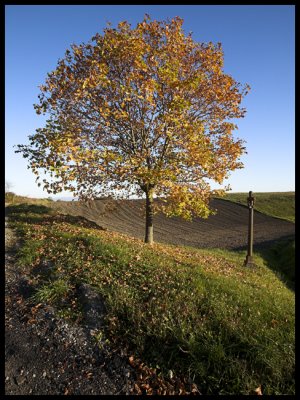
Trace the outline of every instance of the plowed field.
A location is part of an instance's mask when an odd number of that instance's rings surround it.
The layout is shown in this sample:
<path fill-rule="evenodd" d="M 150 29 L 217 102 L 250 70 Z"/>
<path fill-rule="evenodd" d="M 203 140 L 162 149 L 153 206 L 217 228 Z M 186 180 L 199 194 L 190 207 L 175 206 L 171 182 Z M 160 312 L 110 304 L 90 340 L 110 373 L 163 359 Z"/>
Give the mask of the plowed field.
<path fill-rule="evenodd" d="M 190 246 L 201 248 L 221 248 L 234 249 L 245 248 L 247 244 L 248 217 L 249 212 L 247 207 L 221 199 L 213 199 L 210 206 L 218 212 L 207 219 L 195 218 L 192 223 L 176 217 L 168 218 L 161 214 L 154 215 L 154 240 L 158 242 Z M 144 200 L 122 200 L 100 199 L 89 203 L 79 202 L 65 202 L 61 201 L 53 202 L 52 207 L 65 214 L 76 216 L 81 216 L 108 230 L 115 231 L 142 239 L 144 238 Z M 268 216 L 258 212 L 254 211 L 254 246 L 256 246 L 295 234 L 295 223 Z"/>

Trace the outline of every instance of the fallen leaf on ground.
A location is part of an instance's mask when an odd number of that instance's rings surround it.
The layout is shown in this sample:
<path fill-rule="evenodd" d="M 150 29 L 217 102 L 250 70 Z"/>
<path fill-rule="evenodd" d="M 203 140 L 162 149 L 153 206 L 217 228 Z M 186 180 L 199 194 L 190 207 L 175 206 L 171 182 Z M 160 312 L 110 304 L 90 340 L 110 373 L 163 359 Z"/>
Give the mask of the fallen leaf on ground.
<path fill-rule="evenodd" d="M 260 386 L 256 389 L 255 390 L 256 395 L 262 395 L 261 386 Z"/>

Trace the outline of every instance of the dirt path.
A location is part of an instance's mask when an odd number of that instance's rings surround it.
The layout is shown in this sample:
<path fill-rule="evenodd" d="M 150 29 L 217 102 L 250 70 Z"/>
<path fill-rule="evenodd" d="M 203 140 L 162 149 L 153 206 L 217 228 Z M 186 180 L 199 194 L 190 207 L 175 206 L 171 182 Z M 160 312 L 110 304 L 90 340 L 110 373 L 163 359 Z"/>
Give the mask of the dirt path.
<path fill-rule="evenodd" d="M 126 360 L 106 348 L 100 349 L 92 340 L 89 327 L 85 327 L 69 324 L 55 316 L 54 311 L 51 307 L 44 305 L 35 307 L 30 302 L 29 298 L 32 288 L 25 269 L 16 266 L 15 259 L 15 251 L 18 243 L 13 231 L 8 227 L 9 223 L 6 219 L 5 228 L 5 271 L 6 275 L 5 292 L 5 395 L 27 395 L 32 394 L 43 395 L 68 394 L 72 395 L 97 394 L 129 394 L 133 384 L 132 371 Z"/>

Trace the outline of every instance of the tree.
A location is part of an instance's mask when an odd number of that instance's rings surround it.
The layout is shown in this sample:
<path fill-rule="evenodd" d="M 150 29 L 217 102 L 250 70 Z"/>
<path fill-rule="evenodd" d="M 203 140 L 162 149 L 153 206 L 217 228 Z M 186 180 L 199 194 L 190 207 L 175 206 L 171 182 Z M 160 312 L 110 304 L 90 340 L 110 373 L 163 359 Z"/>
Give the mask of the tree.
<path fill-rule="evenodd" d="M 12 186 L 13 186 L 9 181 L 5 181 L 5 193 L 11 192 L 10 191 Z"/>
<path fill-rule="evenodd" d="M 13 186 L 13 184 L 9 181 L 5 180 L 5 202 L 14 204 L 14 201 L 15 195 L 11 190 Z"/>
<path fill-rule="evenodd" d="M 49 172 L 52 179 L 43 179 L 43 186 L 50 194 L 69 189 L 82 200 L 105 195 L 124 197 L 134 193 L 146 196 L 146 227 L 145 242 L 153 243 L 153 219 L 154 207 L 169 216 L 174 215 L 190 219 L 194 216 L 207 217 L 212 211 L 209 207 L 209 199 L 217 192 L 211 190 L 208 180 L 213 180 L 221 184 L 231 171 L 243 167 L 239 159 L 244 150 L 243 141 L 233 137 L 233 130 L 238 127 L 230 121 L 244 116 L 245 111 L 239 104 L 249 88 L 247 84 L 243 87 L 230 76 L 223 72 L 223 52 L 220 44 L 194 42 L 191 34 L 185 35 L 182 28 L 183 20 L 178 17 L 165 21 L 155 21 L 147 15 L 133 30 L 127 21 L 118 23 L 117 30 L 108 26 L 101 35 L 97 33 L 87 44 L 71 45 L 53 72 L 49 73 L 44 85 L 40 86 L 39 103 L 34 106 L 38 114 L 47 114 L 49 118 L 44 126 L 31 135 L 29 145 L 18 145 L 18 151 L 29 159 L 29 166 L 40 180 L 40 169 Z M 159 196 L 161 200 L 154 205 L 154 196 Z"/>

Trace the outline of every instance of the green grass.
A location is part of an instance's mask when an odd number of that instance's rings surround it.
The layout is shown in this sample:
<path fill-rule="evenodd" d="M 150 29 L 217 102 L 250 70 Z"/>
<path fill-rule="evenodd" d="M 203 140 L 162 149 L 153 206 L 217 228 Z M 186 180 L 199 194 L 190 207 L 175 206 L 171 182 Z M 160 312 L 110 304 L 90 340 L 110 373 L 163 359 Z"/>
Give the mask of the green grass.
<path fill-rule="evenodd" d="M 265 214 L 295 222 L 295 192 L 267 192 L 263 193 L 254 193 L 255 200 L 255 204 L 254 206 L 255 210 L 259 211 Z M 226 200 L 232 201 L 241 204 L 247 205 L 247 201 L 248 193 L 229 193 L 222 197 Z"/>
<path fill-rule="evenodd" d="M 62 316 L 80 319 L 80 303 L 76 297 L 76 285 L 83 282 L 91 284 L 105 299 L 107 308 L 106 329 L 112 344 L 117 342 L 152 368 L 158 368 L 165 377 L 171 369 L 176 375 L 189 377 L 195 381 L 203 394 L 250 394 L 261 385 L 263 394 L 294 394 L 294 376 L 295 302 L 294 293 L 282 281 L 278 273 L 280 258 L 284 259 L 293 253 L 288 246 L 282 253 L 277 247 L 278 266 L 273 266 L 274 256 L 265 257 L 263 253 L 255 254 L 256 267 L 252 269 L 243 267 L 245 253 L 220 250 L 203 250 L 159 244 L 150 247 L 138 240 L 116 233 L 92 229 L 84 222 L 80 225 L 70 217 L 62 220 L 52 211 L 25 206 L 10 206 L 11 223 L 23 238 L 23 245 L 19 252 L 18 264 L 28 266 L 36 285 L 35 300 L 54 304 Z M 52 262 L 51 274 L 37 276 L 33 273 L 42 260 Z"/>
<path fill-rule="evenodd" d="M 39 288 L 33 297 L 36 301 L 41 302 L 47 302 L 51 304 L 56 304 L 61 301 L 67 296 L 70 291 L 70 285 L 68 281 L 61 279 L 55 279 L 54 281 L 50 281 L 45 283 L 42 287 Z"/>
<path fill-rule="evenodd" d="M 30 198 L 25 196 L 21 196 L 16 194 L 13 192 L 6 192 L 5 195 L 5 203 L 12 204 L 22 204 L 26 203 L 41 204 L 46 205 L 53 201 L 54 200 L 50 197 L 46 198 Z"/>

